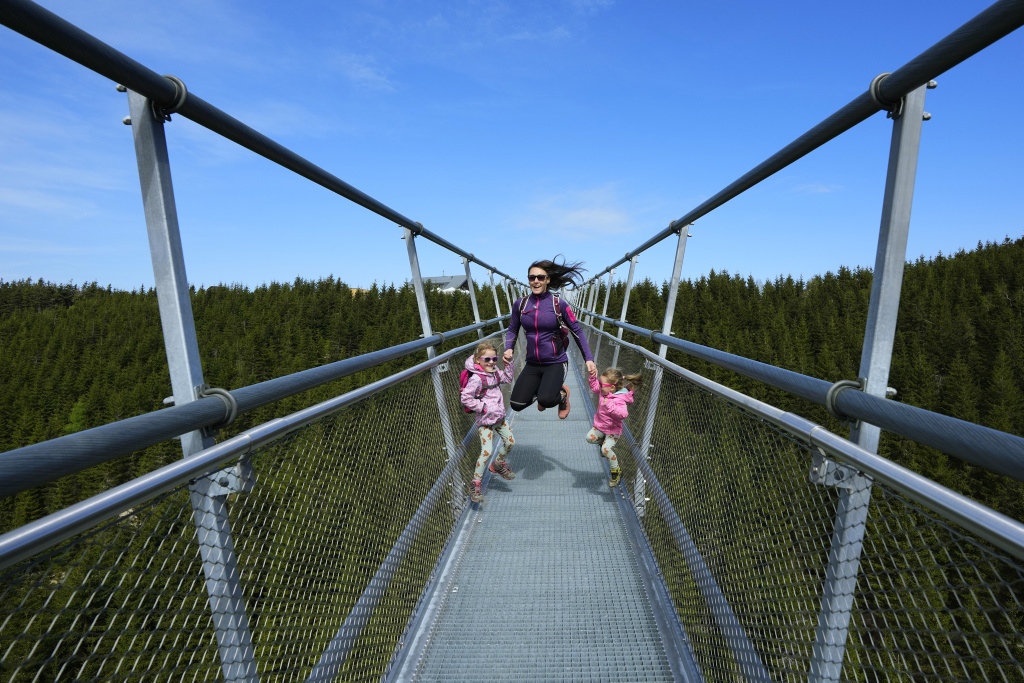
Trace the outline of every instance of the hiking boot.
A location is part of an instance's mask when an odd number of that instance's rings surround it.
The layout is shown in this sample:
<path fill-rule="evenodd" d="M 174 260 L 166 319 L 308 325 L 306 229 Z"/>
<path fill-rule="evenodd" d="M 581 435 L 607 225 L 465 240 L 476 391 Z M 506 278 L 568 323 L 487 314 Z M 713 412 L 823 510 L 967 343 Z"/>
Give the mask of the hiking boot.
<path fill-rule="evenodd" d="M 621 478 L 621 470 L 617 468 L 610 470 L 610 479 L 609 483 L 610 487 L 616 487 L 619 485 Z"/>
<path fill-rule="evenodd" d="M 491 472 L 497 474 L 507 480 L 511 480 L 515 478 L 515 474 L 507 465 L 506 461 L 495 461 L 490 464 L 489 469 Z"/>
<path fill-rule="evenodd" d="M 473 480 L 471 485 L 470 500 L 475 503 L 480 503 L 484 502 L 484 497 L 481 490 L 482 486 L 481 480 Z"/>
<path fill-rule="evenodd" d="M 568 387 L 562 384 L 562 391 L 563 393 L 562 398 L 558 406 L 558 415 L 559 419 L 566 419 L 570 411 L 570 405 L 568 397 L 569 393 Z"/>

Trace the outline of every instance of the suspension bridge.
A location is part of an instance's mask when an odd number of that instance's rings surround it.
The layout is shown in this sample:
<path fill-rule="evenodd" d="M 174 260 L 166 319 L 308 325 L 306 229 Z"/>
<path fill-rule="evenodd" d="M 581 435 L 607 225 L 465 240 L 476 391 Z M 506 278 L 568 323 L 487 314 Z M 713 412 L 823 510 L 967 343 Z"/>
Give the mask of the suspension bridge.
<path fill-rule="evenodd" d="M 582 357 L 573 352 L 567 377 L 573 408 L 567 421 L 531 408 L 513 416 L 515 480 L 487 479 L 484 504 L 470 503 L 467 488 L 479 450 L 472 419 L 459 406 L 458 370 L 480 338 L 502 336 L 520 282 L 189 93 L 181 79 L 159 75 L 28 0 L 0 0 L 0 22 L 120 84 L 127 94 L 173 392 L 173 407 L 0 454 L 0 496 L 8 496 L 178 437 L 184 458 L 0 537 L 0 678 L 7 680 L 413 680 L 648 681 L 1024 680 L 1024 525 L 876 455 L 880 429 L 891 431 L 1001 475 L 1022 479 L 1024 439 L 886 399 L 925 93 L 935 77 L 1024 24 L 1024 1 L 1001 0 L 899 69 L 871 80 L 870 87 L 839 111 L 565 297 L 578 311 L 598 366 L 642 367 L 646 376 L 616 451 L 623 468 L 622 486 L 609 488 L 607 464 L 584 438 L 594 409 Z M 402 227 L 423 330 L 421 339 L 228 392 L 204 383 L 171 187 L 163 125 L 170 114 L 182 115 Z M 859 378 L 833 384 L 676 339 L 672 319 L 689 224 L 880 110 L 894 120 L 878 253 Z M 462 258 L 476 322 L 457 330 L 432 330 L 415 245 L 426 238 Z M 815 402 L 852 425 L 848 438 L 704 378 L 667 359 L 671 348 Z M 213 433 L 239 415 L 328 382 L 413 354 L 426 360 L 393 375 L 218 442 Z M 677 249 L 662 329 L 643 329 L 625 320 L 637 254 L 673 238 Z M 480 320 L 472 268 L 489 276 L 497 318 Z M 607 312 L 613 271 L 630 264 L 621 314 Z"/>

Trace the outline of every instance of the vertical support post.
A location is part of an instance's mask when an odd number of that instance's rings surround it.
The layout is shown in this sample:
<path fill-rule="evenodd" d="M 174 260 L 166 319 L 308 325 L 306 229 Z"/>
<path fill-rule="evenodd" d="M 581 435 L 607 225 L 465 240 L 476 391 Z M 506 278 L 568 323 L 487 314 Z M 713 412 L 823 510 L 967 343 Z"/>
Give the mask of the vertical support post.
<path fill-rule="evenodd" d="M 600 287 L 600 281 L 594 280 L 591 285 L 590 295 L 588 305 L 588 312 L 587 325 L 593 325 L 593 312 L 596 308 L 597 296 L 598 298 Z"/>
<path fill-rule="evenodd" d="M 608 281 L 606 290 L 606 294 L 602 311 L 602 316 L 607 316 L 607 311 L 610 295 L 614 270 L 610 270 L 608 274 Z M 602 335 L 596 334 L 596 340 L 595 349 L 593 355 L 596 363 L 598 360 L 602 338 Z M 602 320 L 600 323 L 600 331 L 603 331 L 606 323 Z M 601 371 L 599 367 L 599 372 Z"/>
<path fill-rule="evenodd" d="M 470 297 L 475 323 L 479 324 L 481 320 L 475 292 L 475 287 L 473 281 L 470 266 L 472 262 L 466 257 L 463 261 L 465 268 L 468 289 Z M 483 339 L 484 335 L 483 330 L 479 329 L 477 332 L 478 339 Z"/>
<path fill-rule="evenodd" d="M 905 260 L 921 133 L 926 87 L 935 87 L 931 84 L 912 91 L 904 99 L 902 114 L 894 121 L 871 295 L 860 369 L 861 377 L 866 379 L 865 392 L 880 397 L 885 397 L 891 361 Z M 808 681 L 840 681 L 859 570 L 859 564 L 871 497 L 871 480 L 857 475 L 858 484 L 841 487 Z M 874 425 L 859 424 L 851 430 L 850 439 L 871 452 L 877 452 L 880 430 Z"/>
<path fill-rule="evenodd" d="M 630 266 L 625 289 L 620 318 L 620 322 L 626 322 L 626 316 L 637 259 L 634 255 L 630 261 Z M 620 345 L 616 343 L 613 355 L 612 367 L 617 367 L 620 349 Z M 623 330 L 620 326 L 617 333 L 617 339 L 621 342 L 623 334 Z"/>
<path fill-rule="evenodd" d="M 509 289 L 511 283 L 507 279 L 503 277 L 502 280 L 502 289 L 505 295 L 508 305 L 510 312 L 512 309 L 513 303 L 513 299 L 510 294 Z"/>
<path fill-rule="evenodd" d="M 128 90 L 128 100 L 160 315 L 175 405 L 183 405 L 196 400 L 196 389 L 204 384 L 175 205 L 163 122 L 154 117 L 148 98 Z M 226 681 L 258 681 L 252 641 L 227 511 L 227 492 L 218 494 L 217 485 L 207 477 L 190 486 L 190 496 L 208 594 L 208 601 L 217 638 L 223 675 Z M 213 438 L 194 431 L 181 436 L 183 457 L 187 458 L 215 444 Z"/>
<path fill-rule="evenodd" d="M 679 235 L 663 323 L 662 334 L 671 335 L 675 305 L 684 257 L 689 226 L 684 224 L 679 230 Z M 663 367 L 656 363 L 642 436 L 640 457 L 646 460 L 650 460 L 651 443 L 662 381 Z M 644 516 L 646 505 L 646 483 L 638 468 L 634 482 L 634 503 L 638 516 Z M 659 348 L 659 356 L 664 359 L 667 355 L 667 346 L 663 344 Z"/>
<path fill-rule="evenodd" d="M 489 271 L 490 284 L 491 286 L 497 317 L 501 317 L 503 315 L 501 311 L 497 290 L 494 280 L 494 275 L 493 271 Z M 499 321 L 499 328 L 504 334 L 505 326 L 501 323 Z"/>
<path fill-rule="evenodd" d="M 407 228 L 403 227 L 413 282 L 424 338 L 433 336 L 418 259 L 414 234 Z M 436 365 L 430 369 L 448 462 L 456 457 L 458 453 L 440 375 L 442 369 Z M 460 514 L 464 503 L 461 495 L 465 491 L 459 470 L 455 468 L 451 485 L 455 488 L 452 498 L 452 502 L 456 517 Z M 433 346 L 427 348 L 428 359 L 432 359 L 437 355 Z"/>

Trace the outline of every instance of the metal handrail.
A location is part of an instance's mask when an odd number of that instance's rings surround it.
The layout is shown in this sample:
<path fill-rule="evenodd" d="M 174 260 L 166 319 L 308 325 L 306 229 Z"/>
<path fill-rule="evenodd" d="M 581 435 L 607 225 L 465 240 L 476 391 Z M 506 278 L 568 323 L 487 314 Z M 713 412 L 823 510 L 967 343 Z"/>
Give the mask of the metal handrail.
<path fill-rule="evenodd" d="M 421 223 L 412 220 L 201 99 L 196 94 L 180 92 L 179 86 L 30 0 L 1 0 L 0 5 L 0 23 L 111 80 L 194 122 L 403 227 L 475 263 L 508 279 L 520 282 L 423 227 Z"/>
<path fill-rule="evenodd" d="M 864 392 L 843 390 L 833 394 L 833 404 L 843 415 L 855 420 L 861 420 L 962 459 L 972 464 L 1024 482 L 1024 438 L 905 404 L 877 397 Z M 594 319 L 611 323 L 622 329 L 715 365 L 788 392 L 822 406 L 826 406 L 831 383 L 700 345 L 593 313 Z"/>
<path fill-rule="evenodd" d="M 474 348 L 480 341 L 475 339 L 470 343 L 453 349 L 390 376 L 287 416 L 266 422 L 192 456 L 178 461 L 0 536 L 0 570 L 46 550 L 58 543 L 90 528 L 97 523 L 220 468 L 263 445 L 440 365 L 459 353 Z"/>
<path fill-rule="evenodd" d="M 813 447 L 838 458 L 923 505 L 946 516 L 950 520 L 1017 558 L 1024 560 L 1024 524 L 995 511 L 929 479 L 865 449 L 796 414 L 777 408 L 706 378 L 669 361 L 642 347 L 616 339 L 613 335 L 589 325 L 598 334 L 639 354 L 698 387 L 776 426 Z M 648 486 L 657 479 L 645 460 L 638 460 L 637 465 L 648 479 Z M 842 392 L 873 398 L 859 392 Z M 890 406 L 903 405 L 889 401 Z M 668 343 L 662 338 L 657 343 Z"/>
<path fill-rule="evenodd" d="M 669 226 L 586 281 L 595 282 L 606 273 L 635 257 L 700 218 L 885 108 L 879 101 L 897 103 L 909 93 L 1024 25 L 1024 0 L 999 0 L 907 63 L 882 79 L 876 87 L 877 101 L 869 89 L 782 149 L 682 217 L 671 222 Z"/>
<path fill-rule="evenodd" d="M 5 452 L 0 454 L 0 497 L 8 496 L 131 453 L 191 431 L 216 425 L 225 419 L 225 402 L 218 398 L 203 398 L 190 403 L 161 410 Z M 467 334 L 507 319 L 507 315 L 447 332 L 314 368 L 228 392 L 234 399 L 241 414 L 324 384 L 440 344 L 446 340 Z"/>

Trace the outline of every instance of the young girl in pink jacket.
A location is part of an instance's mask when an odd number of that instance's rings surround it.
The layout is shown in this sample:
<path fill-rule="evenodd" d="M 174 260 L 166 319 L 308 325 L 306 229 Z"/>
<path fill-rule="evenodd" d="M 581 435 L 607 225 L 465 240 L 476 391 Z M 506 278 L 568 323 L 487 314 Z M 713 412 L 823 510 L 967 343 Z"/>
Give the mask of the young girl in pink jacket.
<path fill-rule="evenodd" d="M 602 457 L 607 458 L 610 464 L 610 487 L 617 487 L 622 475 L 613 449 L 623 432 L 623 421 L 628 415 L 628 405 L 634 402 L 634 390 L 642 384 L 642 374 L 624 375 L 618 368 L 609 368 L 598 378 L 590 376 L 590 384 L 592 391 L 599 394 L 599 404 L 595 413 L 593 427 L 587 434 L 586 439 L 588 443 L 597 444 L 603 439 L 601 450 Z"/>
<path fill-rule="evenodd" d="M 490 471 L 508 480 L 514 479 L 515 475 L 505 462 L 506 455 L 514 445 L 514 439 L 510 428 L 507 423 L 503 397 L 500 388 L 500 384 L 511 383 L 513 378 L 513 363 L 507 362 L 501 371 L 497 371 L 498 353 L 492 342 L 482 341 L 476 348 L 475 353 L 466 360 L 465 368 L 469 373 L 469 378 L 460 396 L 463 406 L 476 413 L 476 421 L 481 442 L 481 452 L 476 464 L 470 495 L 472 502 L 481 503 L 484 499 L 481 488 L 484 468 L 492 452 L 495 432 L 501 436 L 503 443 L 490 467 Z"/>

